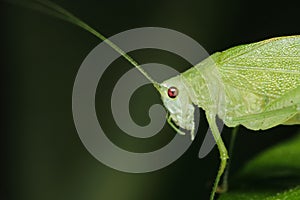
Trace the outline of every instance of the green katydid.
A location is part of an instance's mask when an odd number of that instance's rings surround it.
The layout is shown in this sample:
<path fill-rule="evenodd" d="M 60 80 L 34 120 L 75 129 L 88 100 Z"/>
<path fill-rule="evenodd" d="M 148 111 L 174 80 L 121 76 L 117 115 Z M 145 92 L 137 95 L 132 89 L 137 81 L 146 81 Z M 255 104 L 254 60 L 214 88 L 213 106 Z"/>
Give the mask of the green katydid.
<path fill-rule="evenodd" d="M 139 66 L 137 62 L 124 52 L 116 45 L 107 39 L 101 34 L 63 8 L 49 1 L 43 0 L 38 0 L 34 1 L 29 1 L 31 7 L 37 9 L 68 21 L 90 32 L 105 42 L 119 53 L 141 72 L 154 86 L 159 92 L 164 105 L 168 113 L 168 123 L 179 133 L 184 134 L 176 126 L 187 130 L 191 132 L 191 139 L 194 140 L 194 113 L 195 105 L 204 109 L 206 114 L 207 119 L 220 153 L 221 163 L 212 191 L 210 199 L 213 200 L 221 178 L 226 167 L 228 156 L 227 150 L 223 142 L 216 124 L 216 119 L 217 115 L 228 127 L 235 127 L 242 125 L 251 130 L 268 129 L 281 124 L 287 125 L 300 124 L 300 35 L 274 38 L 250 44 L 237 46 L 222 52 L 217 52 L 195 66 L 177 76 L 165 81 L 162 83 L 158 83 L 152 78 Z M 225 183 L 223 190 L 227 188 Z"/>

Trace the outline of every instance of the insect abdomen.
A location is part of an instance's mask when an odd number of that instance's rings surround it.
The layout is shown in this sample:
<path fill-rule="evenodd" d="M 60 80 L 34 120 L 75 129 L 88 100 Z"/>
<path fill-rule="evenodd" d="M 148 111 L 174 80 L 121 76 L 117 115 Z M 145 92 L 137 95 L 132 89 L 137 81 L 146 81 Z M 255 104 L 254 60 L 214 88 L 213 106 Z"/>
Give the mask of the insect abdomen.
<path fill-rule="evenodd" d="M 232 127 L 242 124 L 248 128 L 253 130 L 270 128 L 279 124 L 287 124 L 295 123 L 300 124 L 299 119 L 299 108 L 296 107 L 300 104 L 298 97 L 300 83 L 300 36 L 291 36 L 271 39 L 259 42 L 232 48 L 220 53 L 215 53 L 209 58 L 203 61 L 194 67 L 181 74 L 181 76 L 193 98 L 193 103 L 201 107 L 205 110 L 219 115 L 226 125 Z M 286 101 L 288 96 L 292 96 L 294 107 L 286 108 L 291 105 Z M 269 111 L 276 111 L 284 114 L 273 114 L 273 116 L 268 115 Z M 251 118 L 252 115 L 258 118 Z"/>
<path fill-rule="evenodd" d="M 281 124 L 300 124 L 299 117 L 299 108 L 300 101 L 299 97 L 300 93 L 300 36 L 290 36 L 271 39 L 252 44 L 239 46 L 225 51 L 220 54 L 217 61 L 217 67 L 219 71 L 226 90 L 226 110 L 227 110 L 225 122 L 228 126 L 234 126 L 241 124 L 252 130 L 265 129 Z M 273 116 L 269 115 L 270 111 L 274 111 Z M 257 116 L 257 118 L 252 118 L 250 115 Z"/>

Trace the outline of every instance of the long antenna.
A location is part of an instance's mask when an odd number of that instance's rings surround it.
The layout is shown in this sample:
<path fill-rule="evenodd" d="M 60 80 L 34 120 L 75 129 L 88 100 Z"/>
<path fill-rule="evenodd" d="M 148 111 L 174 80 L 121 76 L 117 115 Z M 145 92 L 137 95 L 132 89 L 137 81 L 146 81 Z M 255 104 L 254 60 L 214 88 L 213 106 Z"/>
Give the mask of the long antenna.
<path fill-rule="evenodd" d="M 99 38 L 108 45 L 121 55 L 135 67 L 155 86 L 155 88 L 159 87 L 159 84 L 155 81 L 140 67 L 136 61 L 115 44 L 109 40 L 104 36 L 91 27 L 86 23 L 78 18 L 74 15 L 65 9 L 58 5 L 53 2 L 46 0 L 30 0 L 23 2 L 25 1 L 17 0 L 11 0 L 13 1 L 8 1 L 8 2 L 17 4 L 22 5 L 41 12 L 67 21 L 82 28 L 87 31 Z"/>

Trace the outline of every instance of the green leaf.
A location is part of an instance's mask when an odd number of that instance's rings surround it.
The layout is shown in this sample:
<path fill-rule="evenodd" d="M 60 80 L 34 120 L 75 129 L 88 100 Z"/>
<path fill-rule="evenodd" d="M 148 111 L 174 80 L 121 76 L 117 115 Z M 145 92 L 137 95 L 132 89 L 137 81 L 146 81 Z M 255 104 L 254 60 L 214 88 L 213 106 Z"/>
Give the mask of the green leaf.
<path fill-rule="evenodd" d="M 300 132 L 298 135 L 290 140 L 275 146 L 265 151 L 246 164 L 241 170 L 230 182 L 230 187 L 228 192 L 221 195 L 220 196 L 219 200 L 232 200 L 236 199 L 241 200 L 300 200 Z"/>

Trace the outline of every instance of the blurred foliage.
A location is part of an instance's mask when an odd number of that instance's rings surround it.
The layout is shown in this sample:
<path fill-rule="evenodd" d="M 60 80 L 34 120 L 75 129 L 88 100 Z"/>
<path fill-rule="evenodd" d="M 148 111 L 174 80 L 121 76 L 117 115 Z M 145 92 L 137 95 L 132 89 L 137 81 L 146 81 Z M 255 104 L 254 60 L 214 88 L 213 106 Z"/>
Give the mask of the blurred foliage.
<path fill-rule="evenodd" d="M 297 136 L 285 142 L 279 144 L 261 153 L 245 165 L 234 177 L 231 181 L 230 189 L 228 193 L 222 194 L 219 200 L 230 200 L 234 199 L 243 200 L 281 200 L 285 199 L 292 200 L 298 200 L 300 196 L 300 131 Z"/>

